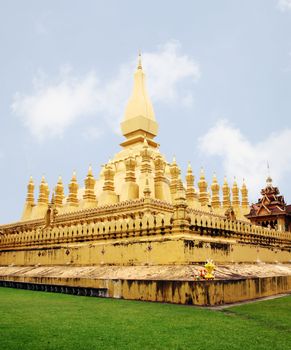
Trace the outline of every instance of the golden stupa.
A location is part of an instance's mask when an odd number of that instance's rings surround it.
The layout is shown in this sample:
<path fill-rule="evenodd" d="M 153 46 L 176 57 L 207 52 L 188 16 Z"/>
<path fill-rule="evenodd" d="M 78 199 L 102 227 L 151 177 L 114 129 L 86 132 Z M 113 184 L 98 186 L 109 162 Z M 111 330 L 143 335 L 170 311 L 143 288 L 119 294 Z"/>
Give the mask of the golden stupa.
<path fill-rule="evenodd" d="M 158 133 L 158 126 L 151 101 L 147 92 L 145 77 L 140 56 L 134 77 L 133 92 L 127 104 L 121 127 L 124 138 L 121 148 L 101 170 L 100 174 L 95 178 L 93 169 L 90 165 L 83 187 L 77 183 L 77 174 L 73 173 L 66 196 L 61 176 L 51 194 L 46 180 L 42 176 L 37 202 L 34 193 L 34 181 L 30 177 L 23 213 L 20 222 L 0 226 L 0 283 L 5 284 L 22 283 L 37 289 L 46 288 L 86 290 L 105 296 L 199 304 L 214 304 L 254 298 L 286 291 L 291 288 L 291 233 L 254 225 L 244 216 L 250 213 L 247 188 L 244 182 L 240 190 L 236 181 L 230 186 L 225 178 L 221 187 L 214 173 L 212 184 L 208 185 L 203 168 L 195 187 L 194 176 L 189 162 L 184 183 L 180 170 L 175 158 L 169 163 L 161 152 L 155 138 Z M 192 282 L 197 268 L 211 258 L 216 264 L 216 280 Z M 270 283 L 264 293 L 257 283 Z M 277 278 L 272 282 L 262 282 L 264 278 Z M 231 276 L 236 276 L 243 278 L 240 283 Z M 222 286 L 222 281 L 229 281 Z M 251 276 L 253 280 L 245 279 Z"/>

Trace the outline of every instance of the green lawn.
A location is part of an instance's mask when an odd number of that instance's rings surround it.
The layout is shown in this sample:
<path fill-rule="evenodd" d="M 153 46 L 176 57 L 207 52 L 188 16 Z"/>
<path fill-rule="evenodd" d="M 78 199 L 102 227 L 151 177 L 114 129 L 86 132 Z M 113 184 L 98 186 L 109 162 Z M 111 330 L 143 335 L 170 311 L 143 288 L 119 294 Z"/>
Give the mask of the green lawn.
<path fill-rule="evenodd" d="M 87 349 L 210 349 L 233 349 L 246 350 L 254 349 L 291 350 L 291 296 L 229 308 L 222 311 L 217 311 L 187 306 L 106 299 L 40 292 L 4 288 L 0 288 L 0 350 L 11 349 L 72 349 L 76 350 Z"/>

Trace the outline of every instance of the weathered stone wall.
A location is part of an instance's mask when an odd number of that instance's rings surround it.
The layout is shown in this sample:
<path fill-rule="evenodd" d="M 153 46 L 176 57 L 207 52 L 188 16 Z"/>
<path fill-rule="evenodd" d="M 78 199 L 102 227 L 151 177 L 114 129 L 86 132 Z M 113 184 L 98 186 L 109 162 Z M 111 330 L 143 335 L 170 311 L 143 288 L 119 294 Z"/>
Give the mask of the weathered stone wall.
<path fill-rule="evenodd" d="M 230 280 L 208 281 L 182 281 L 160 280 L 129 280 L 113 279 L 109 280 L 91 279 L 42 277 L 43 278 L 13 276 L 4 278 L 0 276 L 0 286 L 67 293 L 81 295 L 88 295 L 136 300 L 166 302 L 170 303 L 207 306 L 212 306 L 249 300 L 283 293 L 290 292 L 291 288 L 291 276 L 284 276 Z"/>

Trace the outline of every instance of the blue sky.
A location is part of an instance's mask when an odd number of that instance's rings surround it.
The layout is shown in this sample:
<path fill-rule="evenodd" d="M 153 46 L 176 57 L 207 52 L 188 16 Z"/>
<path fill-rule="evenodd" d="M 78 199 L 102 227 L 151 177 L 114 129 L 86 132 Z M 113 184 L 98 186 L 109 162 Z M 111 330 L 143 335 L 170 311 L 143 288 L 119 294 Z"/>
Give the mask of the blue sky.
<path fill-rule="evenodd" d="M 81 185 L 91 162 L 96 177 L 102 165 L 118 151 L 122 137 L 119 132 L 119 123 L 122 118 L 126 101 L 130 94 L 138 49 L 142 50 L 144 67 L 148 80 L 148 88 L 153 101 L 156 117 L 160 127 L 158 139 L 162 151 L 170 161 L 174 154 L 184 173 L 190 159 L 196 176 L 203 165 L 209 183 L 215 170 L 221 182 L 225 174 L 231 184 L 235 175 L 240 184 L 244 177 L 250 188 L 251 201 L 256 199 L 267 175 L 267 161 L 269 161 L 271 175 L 288 202 L 291 202 L 291 69 L 291 0 L 151 1 L 48 1 L 12 1 L 0 3 L 0 41 L 1 45 L 0 66 L 0 152 L 1 176 L 0 223 L 18 220 L 24 204 L 28 179 L 32 174 L 37 187 L 44 173 L 51 189 L 61 174 L 66 185 L 75 169 Z"/>

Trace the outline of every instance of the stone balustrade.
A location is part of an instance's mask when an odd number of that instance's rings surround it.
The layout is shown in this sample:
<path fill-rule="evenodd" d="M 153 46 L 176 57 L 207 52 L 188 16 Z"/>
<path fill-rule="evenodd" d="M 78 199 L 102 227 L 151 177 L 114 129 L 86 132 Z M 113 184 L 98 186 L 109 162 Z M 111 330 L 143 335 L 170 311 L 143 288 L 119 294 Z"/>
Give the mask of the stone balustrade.
<path fill-rule="evenodd" d="M 122 204 L 124 211 L 116 210 L 116 205 L 99 208 L 99 212 L 90 208 L 84 215 L 84 210 L 79 218 L 74 212 L 75 221 L 71 221 L 69 214 L 58 216 L 47 227 L 44 220 L 33 221 L 14 225 L 0 226 L 0 248 L 5 249 L 11 248 L 54 245 L 66 243 L 93 241 L 108 239 L 147 236 L 180 233 L 180 221 L 175 222 L 174 211 L 178 209 L 156 200 L 148 201 L 148 212 L 139 210 L 139 204 L 144 207 L 144 200 L 137 200 L 135 210 L 129 213 L 125 204 Z M 222 216 L 186 209 L 187 223 L 183 229 L 183 233 L 206 236 L 219 237 L 226 239 L 230 238 L 243 243 L 250 243 L 268 245 L 282 245 L 286 247 L 291 247 L 291 236 L 290 232 L 284 232 L 253 225 L 246 221 L 230 220 Z M 119 216 L 113 213 L 118 212 Z"/>

